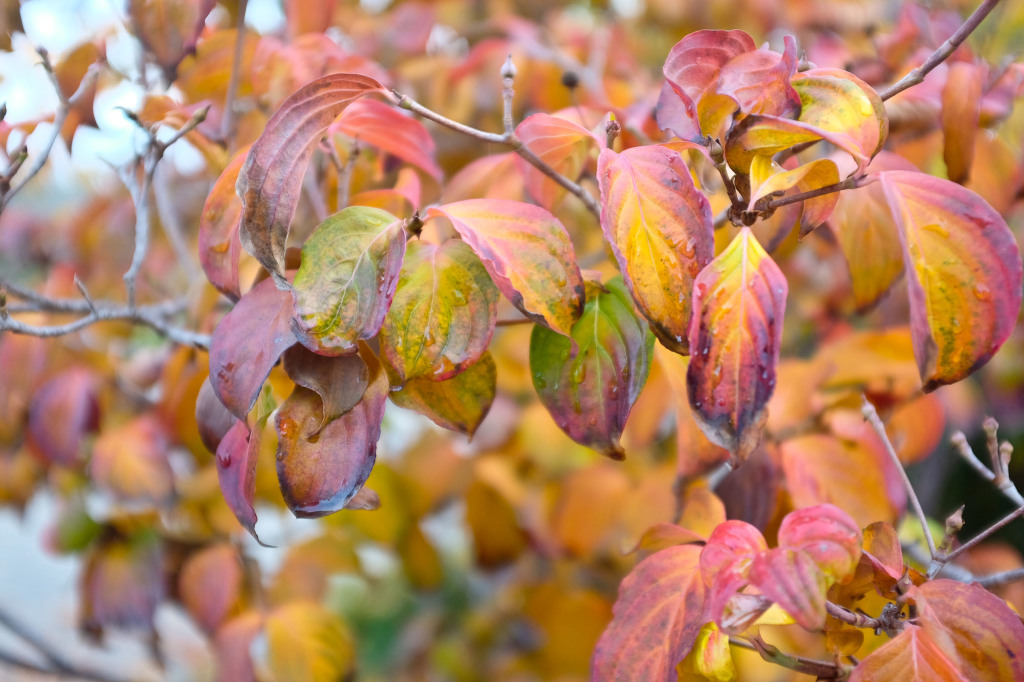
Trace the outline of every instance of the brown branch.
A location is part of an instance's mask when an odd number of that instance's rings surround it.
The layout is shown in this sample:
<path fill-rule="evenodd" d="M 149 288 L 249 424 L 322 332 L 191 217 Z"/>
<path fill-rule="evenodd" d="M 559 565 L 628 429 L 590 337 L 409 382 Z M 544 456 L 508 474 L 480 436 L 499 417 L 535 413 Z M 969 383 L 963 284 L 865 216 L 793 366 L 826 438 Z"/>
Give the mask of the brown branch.
<path fill-rule="evenodd" d="M 245 18 L 248 0 L 239 0 L 237 4 L 237 24 L 232 66 L 225 99 L 221 129 L 221 137 L 228 145 L 235 131 L 235 114 L 234 107 L 238 89 L 246 31 Z"/>
<path fill-rule="evenodd" d="M 937 553 L 934 539 L 931 534 L 927 518 L 911 482 L 890 440 L 883 424 L 875 408 L 866 397 L 862 397 L 862 413 L 882 442 L 890 459 L 899 473 L 910 502 L 918 519 L 927 543 L 930 556 L 934 558 Z"/>
<path fill-rule="evenodd" d="M 834 663 L 785 654 L 776 647 L 767 643 L 758 635 L 754 635 L 749 638 L 750 647 L 739 643 L 744 641 L 737 638 L 730 637 L 730 643 L 757 651 L 764 660 L 794 671 L 814 676 L 819 679 L 838 679 L 846 674 L 846 670 Z"/>
<path fill-rule="evenodd" d="M 867 184 L 868 175 L 848 178 L 837 183 L 816 189 L 774 199 L 767 198 L 758 201 L 755 207 L 759 210 L 774 210 L 782 206 L 795 203 L 849 189 L 854 189 Z"/>
<path fill-rule="evenodd" d="M 1000 0 L 984 0 L 952 36 L 927 58 L 923 64 L 911 71 L 898 81 L 879 93 L 881 100 L 885 101 L 902 92 L 922 82 L 928 74 L 955 52 L 958 48 L 981 23 L 998 4 Z"/>
<path fill-rule="evenodd" d="M 1016 509 L 971 539 L 950 552 L 936 556 L 928 572 L 929 578 L 933 577 L 944 564 L 954 559 L 975 546 L 998 530 L 1002 528 L 1019 517 L 1024 516 L 1024 505 Z"/>

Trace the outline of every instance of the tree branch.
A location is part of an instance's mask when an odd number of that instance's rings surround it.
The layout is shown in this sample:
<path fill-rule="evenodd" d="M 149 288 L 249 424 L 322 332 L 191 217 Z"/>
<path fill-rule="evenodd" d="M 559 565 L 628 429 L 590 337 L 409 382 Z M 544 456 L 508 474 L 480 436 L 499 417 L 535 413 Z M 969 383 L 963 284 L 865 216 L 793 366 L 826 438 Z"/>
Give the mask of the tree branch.
<path fill-rule="evenodd" d="M 765 642 L 759 635 L 753 635 L 749 640 L 749 644 L 741 639 L 730 637 L 730 643 L 757 651 L 764 660 L 794 671 L 814 676 L 819 679 L 838 679 L 847 672 L 835 663 L 786 654 L 782 653 L 778 648 Z"/>
<path fill-rule="evenodd" d="M 772 210 L 785 205 L 796 203 L 821 196 L 849 189 L 854 189 L 867 184 L 868 175 L 847 178 L 837 183 L 816 189 L 774 199 L 765 198 L 757 202 L 758 210 Z"/>
<path fill-rule="evenodd" d="M 931 557 L 936 557 L 937 552 L 934 540 L 929 529 L 927 518 L 915 491 L 897 454 L 890 440 L 883 424 L 875 408 L 866 397 L 862 397 L 863 402 L 862 409 L 862 414 L 882 441 L 887 453 L 901 477 L 904 487 L 908 494 L 908 498 L 921 526 Z"/>
<path fill-rule="evenodd" d="M 911 71 L 898 81 L 879 93 L 881 100 L 885 101 L 902 92 L 922 82 L 928 74 L 955 52 L 958 48 L 981 23 L 998 4 L 1000 0 L 984 0 L 952 36 L 927 58 L 923 64 Z"/>
<path fill-rule="evenodd" d="M 1001 586 L 1024 579 L 1024 567 L 1012 570 L 975 578 L 974 582 L 986 588 L 996 587 Z"/>
<path fill-rule="evenodd" d="M 1016 509 L 971 539 L 950 552 L 935 556 L 932 565 L 929 569 L 928 574 L 929 578 L 933 577 L 944 564 L 955 559 L 962 554 L 975 546 L 998 530 L 1005 526 L 1014 520 L 1024 515 L 1024 505 Z"/>
<path fill-rule="evenodd" d="M 245 18 L 248 0 L 238 0 L 237 13 L 237 26 L 232 65 L 225 100 L 221 129 L 221 137 L 226 142 L 230 140 L 234 134 L 235 122 L 235 115 L 234 106 L 237 95 L 246 30 Z"/>

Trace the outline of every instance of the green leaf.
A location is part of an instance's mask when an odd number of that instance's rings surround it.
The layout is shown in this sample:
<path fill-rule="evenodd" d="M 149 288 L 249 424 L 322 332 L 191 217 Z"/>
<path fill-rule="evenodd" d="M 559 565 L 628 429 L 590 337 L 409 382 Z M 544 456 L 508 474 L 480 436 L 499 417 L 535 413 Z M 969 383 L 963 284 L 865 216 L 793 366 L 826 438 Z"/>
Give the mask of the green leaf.
<path fill-rule="evenodd" d="M 542 402 L 560 427 L 574 440 L 616 459 L 624 458 L 619 439 L 631 409 L 646 381 L 652 360 L 654 339 L 646 323 L 634 314 L 631 300 L 620 277 L 606 284 L 607 291 L 590 297 L 581 318 L 573 327 L 570 339 L 541 326 L 535 327 L 531 338 L 530 363 L 533 382 Z M 573 342 L 578 345 L 578 353 L 573 354 Z"/>
<path fill-rule="evenodd" d="M 294 282 L 296 332 L 301 342 L 312 351 L 326 355 L 351 355 L 358 351 L 358 341 L 371 338 L 378 333 L 394 293 L 406 248 L 405 232 L 400 221 L 390 213 L 376 208 L 353 206 L 340 211 L 321 224 L 303 246 L 301 266 L 296 274 Z"/>
<path fill-rule="evenodd" d="M 391 392 L 390 396 L 395 405 L 419 412 L 440 426 L 472 436 L 488 412 L 494 400 L 496 389 L 496 366 L 489 353 L 485 352 L 479 361 L 461 373 L 447 380 L 414 379 L 407 382 L 399 390 Z"/>
<path fill-rule="evenodd" d="M 486 350 L 495 329 L 498 291 L 481 262 L 465 242 L 455 239 L 438 246 L 419 242 L 410 245 L 405 264 L 398 279 L 397 290 L 381 330 L 381 351 L 400 382 L 423 377 L 439 381 L 452 377 L 477 362 Z"/>

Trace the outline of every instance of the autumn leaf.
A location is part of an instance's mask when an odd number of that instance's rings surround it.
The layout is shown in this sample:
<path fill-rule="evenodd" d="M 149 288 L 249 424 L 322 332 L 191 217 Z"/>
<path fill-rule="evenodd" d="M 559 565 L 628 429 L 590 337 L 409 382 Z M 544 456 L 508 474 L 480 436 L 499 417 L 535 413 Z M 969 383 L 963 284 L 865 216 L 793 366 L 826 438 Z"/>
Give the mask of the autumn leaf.
<path fill-rule="evenodd" d="M 871 653 L 860 662 L 849 677 L 850 682 L 866 682 L 884 679 L 926 680 L 938 682 L 967 682 L 968 678 L 959 672 L 954 664 L 930 638 L 922 628 L 908 623 L 900 634 Z"/>
<path fill-rule="evenodd" d="M 201 215 L 198 238 L 200 262 L 209 281 L 220 291 L 236 302 L 241 296 L 239 285 L 239 259 L 241 252 L 241 243 L 239 233 L 242 205 L 235 191 L 238 176 L 249 150 L 248 146 L 238 152 L 215 182 L 208 195 Z"/>
<path fill-rule="evenodd" d="M 285 351 L 282 357 L 284 368 L 289 377 L 297 384 L 315 392 L 320 396 L 322 403 L 322 415 L 318 430 L 354 407 L 362 397 L 369 382 L 369 369 L 360 354 L 336 357 L 328 357 L 312 353 L 300 345 L 296 345 Z"/>
<path fill-rule="evenodd" d="M 713 92 L 719 81 L 722 68 L 733 59 L 742 54 L 755 51 L 756 46 L 752 38 L 742 30 L 701 30 L 690 33 L 673 46 L 665 60 L 663 67 L 663 73 L 666 80 L 696 105 L 706 93 Z"/>
<path fill-rule="evenodd" d="M 542 208 L 515 201 L 490 199 L 486 200 L 468 200 L 446 204 L 428 211 L 427 218 L 442 215 L 451 221 L 455 229 L 481 260 L 494 283 L 505 297 L 528 318 L 566 336 L 580 315 L 584 301 L 583 281 L 577 264 L 571 239 L 559 220 Z"/>
<path fill-rule="evenodd" d="M 1002 217 L 977 195 L 954 183 L 920 173 L 905 171 L 886 171 L 878 176 L 899 229 L 908 279 L 914 351 L 925 392 L 961 380 L 986 363 L 1011 334 L 1021 306 L 1022 288 L 1022 262 L 1015 238 Z"/>
<path fill-rule="evenodd" d="M 730 520 L 718 525 L 709 537 L 699 556 L 700 573 L 704 582 L 708 587 L 708 613 L 711 620 L 722 625 L 723 616 L 733 596 L 749 582 L 748 576 L 751 565 L 755 558 L 768 549 L 766 541 L 758 529 L 742 521 Z M 769 607 L 770 602 L 763 607 Z"/>
<path fill-rule="evenodd" d="M 840 582 L 854 570 L 861 555 L 862 534 L 859 526 L 849 514 L 834 505 L 825 504 L 796 510 L 786 515 L 778 530 L 778 546 L 802 551 L 812 558 L 822 571 L 828 583 Z"/>
<path fill-rule="evenodd" d="M 755 210 L 758 201 L 773 196 L 780 198 L 788 194 L 813 191 L 839 182 L 839 173 L 835 162 L 829 159 L 818 159 L 799 166 L 792 170 L 786 171 L 773 162 L 767 157 L 758 155 L 752 162 L 750 171 L 751 179 L 751 199 L 747 210 Z M 801 201 L 800 235 L 804 236 L 824 222 L 832 214 L 841 192 L 833 192 Z"/>
<path fill-rule="evenodd" d="M 762 114 L 784 117 L 796 115 L 801 109 L 801 99 L 790 83 L 791 78 L 797 70 L 797 51 L 795 39 L 787 34 L 784 39 L 784 50 L 781 54 L 764 48 L 738 54 L 721 67 L 717 92 L 735 100 L 743 114 Z"/>
<path fill-rule="evenodd" d="M 243 581 L 243 570 L 238 550 L 229 544 L 215 544 L 190 555 L 182 567 L 178 583 L 182 602 L 192 617 L 209 636 L 216 633 L 220 625 L 225 622 L 242 597 Z"/>
<path fill-rule="evenodd" d="M 394 294 L 406 249 L 406 236 L 401 221 L 385 211 L 361 206 L 353 206 L 344 209 L 321 224 L 303 246 L 301 265 L 295 276 L 293 287 L 295 304 L 295 332 L 304 346 L 317 353 L 327 355 L 349 355 L 358 352 L 358 341 L 377 336 Z"/>
<path fill-rule="evenodd" d="M 128 4 L 128 12 L 131 19 L 135 34 L 163 69 L 169 81 L 173 81 L 178 64 L 194 47 L 209 14 L 216 4 L 214 0 L 132 0 Z"/>
<path fill-rule="evenodd" d="M 495 328 L 498 292 L 481 262 L 465 242 L 453 238 L 440 246 L 419 242 L 411 244 L 397 283 L 397 292 L 385 318 L 380 337 L 382 353 L 401 384 L 410 379 L 423 378 L 439 381 L 453 377 L 479 360 L 489 344 Z"/>
<path fill-rule="evenodd" d="M 864 529 L 863 554 L 874 570 L 876 583 L 880 582 L 879 573 L 886 577 L 892 587 L 902 577 L 905 569 L 902 551 L 898 535 L 891 524 L 879 521 L 869 525 Z"/>
<path fill-rule="evenodd" d="M 607 293 L 599 293 L 589 299 L 583 314 L 572 330 L 571 340 L 538 325 L 533 329 L 530 346 L 530 364 L 534 386 L 542 402 L 563 431 L 576 441 L 616 459 L 625 457 L 619 439 L 630 411 L 646 381 L 652 359 L 654 339 L 643 322 L 634 315 L 629 296 L 622 281 L 616 278 L 605 285 Z M 573 353 L 574 343 L 579 352 Z"/>
<path fill-rule="evenodd" d="M 73 367 L 53 377 L 39 388 L 32 397 L 29 408 L 27 433 L 32 450 L 45 461 L 64 466 L 75 466 L 81 459 L 87 434 L 99 427 L 99 378 L 91 371 L 81 367 Z"/>
<path fill-rule="evenodd" d="M 101 639 L 104 627 L 140 628 L 152 630 L 155 612 L 165 593 L 163 575 L 164 552 L 160 540 L 154 533 L 144 530 L 126 538 L 111 538 L 94 547 L 86 559 L 79 585 L 81 602 L 78 615 L 80 627 L 95 639 Z"/>
<path fill-rule="evenodd" d="M 816 631 L 824 628 L 826 617 L 826 583 L 825 576 L 813 558 L 803 551 L 781 547 L 762 552 L 754 558 L 749 571 L 749 580 L 763 595 L 779 605 L 794 618 L 797 623 L 806 629 Z"/>
<path fill-rule="evenodd" d="M 371 145 L 406 162 L 419 169 L 435 180 L 441 181 L 443 173 L 436 160 L 435 145 L 429 133 L 420 121 L 410 117 L 388 104 L 374 100 L 357 100 L 347 107 L 335 123 L 330 126 L 330 131 L 344 134 L 363 144 Z"/>
<path fill-rule="evenodd" d="M 169 442 L 163 426 L 154 415 L 143 415 L 116 428 L 105 428 L 94 445 L 90 465 L 90 473 L 97 485 L 120 502 L 156 506 L 164 505 L 171 501 L 174 491 L 174 475 L 168 458 Z"/>
<path fill-rule="evenodd" d="M 944 143 L 943 158 L 946 164 L 948 178 L 953 182 L 962 183 L 968 178 L 973 160 L 975 148 L 975 139 L 979 130 L 982 89 L 987 76 L 987 69 L 968 62 L 957 61 L 950 63 L 946 81 L 942 93 L 942 110 L 941 119 Z"/>
<path fill-rule="evenodd" d="M 600 154 L 598 169 L 602 205 L 601 223 L 633 300 L 651 324 L 652 329 L 666 347 L 682 354 L 689 353 L 688 333 L 691 316 L 693 282 L 701 270 L 713 257 L 714 245 L 711 210 L 706 197 L 696 189 L 688 169 L 679 154 L 658 146 L 645 146 L 627 150 L 620 154 L 608 149 Z"/>
<path fill-rule="evenodd" d="M 593 133 L 580 125 L 557 114 L 536 113 L 526 118 L 516 127 L 516 135 L 523 144 L 552 169 L 571 180 L 576 181 L 582 172 L 590 151 L 600 146 L 601 142 Z M 515 158 L 516 167 L 523 177 L 527 191 L 542 206 L 552 211 L 567 194 L 566 190 L 517 154 Z"/>
<path fill-rule="evenodd" d="M 277 460 L 278 479 L 286 503 L 296 516 L 306 518 L 321 517 L 341 510 L 363 485 L 368 477 L 376 459 L 376 450 L 388 388 L 387 379 L 382 369 L 375 367 L 365 392 L 358 404 L 320 430 L 322 401 L 314 391 L 298 386 L 277 412 L 275 422 L 279 438 Z"/>
<path fill-rule="evenodd" d="M 695 282 L 694 311 L 689 334 L 692 355 L 687 374 L 688 391 L 695 420 L 711 441 L 729 450 L 742 461 L 757 445 L 765 415 L 764 409 L 774 389 L 788 286 L 783 274 L 763 249 L 748 228 L 744 228 L 724 251 L 701 272 Z"/>
<path fill-rule="evenodd" d="M 676 666 L 691 650 L 702 626 L 709 621 L 705 605 L 705 587 L 698 570 L 700 548 L 692 545 L 678 545 L 659 551 L 638 564 L 620 585 L 618 598 L 613 608 L 614 618 L 597 643 L 592 662 L 592 680 L 629 682 L 638 679 L 671 682 L 676 680 Z"/>
<path fill-rule="evenodd" d="M 400 389 L 391 391 L 389 396 L 396 405 L 419 412 L 440 426 L 472 437 L 492 405 L 496 390 L 496 366 L 490 354 L 485 352 L 479 361 L 455 376 L 442 381 L 434 381 L 429 378 L 415 379 L 406 382 Z"/>
<path fill-rule="evenodd" d="M 286 99 L 268 122 L 263 133 L 252 146 L 239 175 L 236 189 L 243 202 L 241 232 L 242 244 L 274 277 L 280 286 L 287 287 L 284 277 L 284 256 L 289 226 L 299 200 L 305 170 L 319 141 L 333 120 L 353 101 L 371 92 L 384 92 L 381 84 L 374 79 L 360 74 L 337 73 L 316 79 L 301 88 Z"/>
<path fill-rule="evenodd" d="M 212 336 L 210 348 L 210 381 L 216 395 L 237 419 L 244 420 L 254 404 L 266 379 L 284 351 L 296 342 L 291 323 L 294 309 L 291 292 L 279 290 L 270 278 L 259 283 L 243 296 L 231 311 L 221 319 Z"/>
<path fill-rule="evenodd" d="M 293 680 L 305 680 L 309 682 L 328 682 L 344 679 L 351 673 L 355 662 L 355 653 L 351 636 L 338 616 L 316 603 L 298 601 L 284 604 L 271 611 L 266 617 L 263 628 L 266 643 L 265 654 L 265 666 L 270 682 L 287 682 Z"/>
<path fill-rule="evenodd" d="M 261 447 L 264 428 L 273 410 L 277 407 L 267 387 L 263 390 L 254 425 L 251 429 L 245 420 L 236 421 L 220 442 L 216 451 L 217 472 L 220 489 L 226 503 L 239 522 L 253 537 L 259 544 L 263 545 L 255 530 L 257 519 L 253 504 L 255 492 L 256 470 Z"/>

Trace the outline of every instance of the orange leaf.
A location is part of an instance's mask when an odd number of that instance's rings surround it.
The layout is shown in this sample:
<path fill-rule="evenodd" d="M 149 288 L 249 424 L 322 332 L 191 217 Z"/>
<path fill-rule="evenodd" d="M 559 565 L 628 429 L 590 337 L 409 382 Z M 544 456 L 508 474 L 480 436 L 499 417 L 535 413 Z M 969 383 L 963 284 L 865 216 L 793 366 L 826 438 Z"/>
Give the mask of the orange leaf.
<path fill-rule="evenodd" d="M 887 171 L 878 175 L 898 225 L 907 272 L 915 355 L 925 391 L 961 380 L 986 363 L 1013 331 L 1021 305 L 1023 272 L 1021 258 L 1014 236 L 1001 216 L 976 194 L 954 183 L 924 174 L 905 171 Z"/>
<path fill-rule="evenodd" d="M 967 678 L 960 673 L 954 664 L 928 636 L 922 628 L 908 623 L 898 636 L 870 654 L 861 661 L 849 678 L 850 682 L 869 682 L 873 680 L 925 680 L 939 682 L 967 682 Z"/>
<path fill-rule="evenodd" d="M 665 346 L 683 355 L 689 352 L 687 337 L 692 311 L 692 291 L 694 279 L 713 256 L 714 239 L 710 206 L 705 196 L 696 189 L 688 169 L 679 154 L 659 146 L 646 146 L 629 149 L 618 155 L 608 148 L 600 154 L 598 169 L 602 204 L 601 223 L 629 290 L 638 308 L 651 323 L 652 329 Z"/>
<path fill-rule="evenodd" d="M 236 549 L 227 543 L 210 546 L 190 555 L 182 567 L 179 579 L 179 592 L 182 602 L 192 617 L 207 634 L 214 634 L 242 597 L 243 575 L 241 562 Z"/>
<path fill-rule="evenodd" d="M 572 121 L 558 116 L 539 113 L 525 118 L 516 129 L 516 134 L 520 141 L 551 168 L 571 180 L 576 181 L 582 172 L 590 150 L 601 143 L 592 132 Z M 515 160 L 516 166 L 524 180 L 527 191 L 541 205 L 552 211 L 567 194 L 566 190 L 517 154 Z"/>
<path fill-rule="evenodd" d="M 808 630 L 816 631 L 824 628 L 826 617 L 826 579 L 818 564 L 805 552 L 781 547 L 763 552 L 756 557 L 751 565 L 749 575 L 750 582 L 758 588 L 764 596 L 776 603 L 794 618 L 797 623 Z"/>
<path fill-rule="evenodd" d="M 774 389 L 788 285 L 781 271 L 759 244 L 749 228 L 744 228 L 724 251 L 702 271 L 695 282 L 694 313 L 689 333 L 690 347 L 693 352 L 687 374 L 690 400 L 696 420 L 711 441 L 728 449 L 739 459 L 745 459 L 758 443 L 765 416 L 765 407 Z"/>
<path fill-rule="evenodd" d="M 967 179 L 971 169 L 975 146 L 974 142 L 979 129 L 982 89 L 987 76 L 987 67 L 979 66 L 969 62 L 955 61 L 950 63 L 946 81 L 942 93 L 942 113 L 941 118 L 944 142 L 943 157 L 947 167 L 947 176 L 951 181 L 960 183 Z"/>
<path fill-rule="evenodd" d="M 636 566 L 620 585 L 618 598 L 613 608 L 614 618 L 597 643 L 592 663 L 593 678 L 611 682 L 625 682 L 636 680 L 675 682 L 677 665 L 690 651 L 702 626 L 709 621 L 704 604 L 705 588 L 697 568 L 700 549 L 692 545 L 681 545 L 667 548 L 649 557 Z"/>
<path fill-rule="evenodd" d="M 233 300 L 238 300 L 241 296 L 238 271 L 241 246 L 239 232 L 242 204 L 235 190 L 237 178 L 249 151 L 248 146 L 238 152 L 214 183 L 207 198 L 200 218 L 199 239 L 200 262 L 210 282 L 220 291 Z"/>
<path fill-rule="evenodd" d="M 436 162 L 435 143 L 422 123 L 387 104 L 376 100 L 361 100 L 352 102 L 330 128 L 331 132 L 340 132 L 358 141 L 378 148 L 418 168 L 439 182 L 444 174 Z"/>
<path fill-rule="evenodd" d="M 862 535 L 860 528 L 849 514 L 834 505 L 823 504 L 793 511 L 784 518 L 778 531 L 778 546 L 801 550 L 812 558 L 825 575 L 829 584 L 844 580 L 855 568 L 861 554 Z"/>

